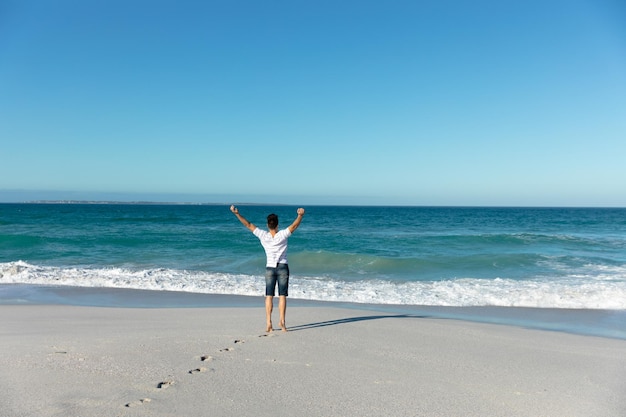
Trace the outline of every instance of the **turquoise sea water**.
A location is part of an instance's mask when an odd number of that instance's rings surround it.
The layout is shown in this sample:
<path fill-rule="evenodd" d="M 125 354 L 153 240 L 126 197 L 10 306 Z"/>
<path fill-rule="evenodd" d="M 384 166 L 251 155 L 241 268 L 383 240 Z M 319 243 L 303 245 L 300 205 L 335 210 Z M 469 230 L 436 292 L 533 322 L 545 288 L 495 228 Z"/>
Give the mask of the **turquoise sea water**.
<path fill-rule="evenodd" d="M 626 209 L 550 208 L 351 207 L 309 206 L 302 225 L 290 239 L 289 260 L 291 270 L 290 297 L 296 299 L 416 306 L 486 306 L 626 310 Z M 17 204 L 0 204 L 0 284 L 15 284 L 125 288 L 217 294 L 258 295 L 263 293 L 264 254 L 257 239 L 240 224 L 225 205 Z M 258 226 L 264 227 L 266 214 L 276 212 L 284 228 L 295 218 L 296 207 L 242 205 L 240 212 Z"/>

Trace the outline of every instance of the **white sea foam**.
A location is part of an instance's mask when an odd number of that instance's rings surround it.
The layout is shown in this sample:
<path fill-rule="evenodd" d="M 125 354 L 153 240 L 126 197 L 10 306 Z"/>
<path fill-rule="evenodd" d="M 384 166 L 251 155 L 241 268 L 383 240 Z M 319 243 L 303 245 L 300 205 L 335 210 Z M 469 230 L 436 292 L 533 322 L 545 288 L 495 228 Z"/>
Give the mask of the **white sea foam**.
<path fill-rule="evenodd" d="M 353 281 L 334 280 L 326 277 L 310 277 L 293 275 L 290 284 L 290 298 L 363 303 L 443 306 L 492 306 L 593 309 L 626 309 L 626 268 L 615 267 L 605 271 L 594 269 L 592 275 L 578 274 L 553 280 L 540 278 L 525 280 L 495 279 L 474 279 L 470 278 L 438 281 L 393 281 L 376 279 Z M 134 270 L 122 268 L 64 268 L 32 265 L 21 261 L 0 264 L 0 284 L 26 284 L 95 287 L 126 288 L 162 291 L 181 291 L 199 293 L 249 295 L 264 294 L 264 280 L 262 276 L 167 269 Z"/>

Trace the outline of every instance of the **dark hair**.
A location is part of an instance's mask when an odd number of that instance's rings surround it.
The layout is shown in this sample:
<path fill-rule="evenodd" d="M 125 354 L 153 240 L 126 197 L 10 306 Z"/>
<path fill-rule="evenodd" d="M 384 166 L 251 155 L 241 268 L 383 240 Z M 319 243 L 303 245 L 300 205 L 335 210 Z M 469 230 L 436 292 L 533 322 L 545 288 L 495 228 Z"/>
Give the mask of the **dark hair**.
<path fill-rule="evenodd" d="M 278 226 L 278 217 L 277 215 L 272 213 L 267 216 L 267 220 L 268 228 L 271 229 L 276 229 Z"/>

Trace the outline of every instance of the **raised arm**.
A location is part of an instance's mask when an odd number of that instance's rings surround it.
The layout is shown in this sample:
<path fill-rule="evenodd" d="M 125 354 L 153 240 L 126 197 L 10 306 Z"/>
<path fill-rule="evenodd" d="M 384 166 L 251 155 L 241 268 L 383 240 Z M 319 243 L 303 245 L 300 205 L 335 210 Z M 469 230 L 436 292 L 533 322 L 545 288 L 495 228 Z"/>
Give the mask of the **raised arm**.
<path fill-rule="evenodd" d="M 240 214 L 237 207 L 233 205 L 231 205 L 230 210 L 239 220 L 242 224 L 252 232 L 256 229 L 255 225 L 251 223 Z"/>
<path fill-rule="evenodd" d="M 297 217 L 294 221 L 288 228 L 292 233 L 297 229 L 301 222 L 305 213 L 305 209 L 303 208 L 298 208 L 297 211 Z"/>

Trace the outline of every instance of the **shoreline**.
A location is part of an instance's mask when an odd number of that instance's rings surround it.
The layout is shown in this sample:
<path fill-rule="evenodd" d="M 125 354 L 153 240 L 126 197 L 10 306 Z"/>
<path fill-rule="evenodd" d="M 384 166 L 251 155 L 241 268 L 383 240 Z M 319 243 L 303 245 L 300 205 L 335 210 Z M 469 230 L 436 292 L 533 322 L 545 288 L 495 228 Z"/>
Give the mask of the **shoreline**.
<path fill-rule="evenodd" d="M 392 314 L 411 314 L 431 318 L 459 320 L 469 322 L 493 324 L 531 329 L 626 340 L 626 310 L 561 309 L 551 308 L 505 307 L 492 306 L 472 307 L 419 306 L 383 304 L 368 304 L 309 300 L 288 298 L 289 307 L 342 308 L 340 309 L 371 311 Z M 160 309 L 169 308 L 257 308 L 263 305 L 263 296 L 251 296 L 129 289 L 15 284 L 0 284 L 0 305 L 66 305 L 71 306 Z"/>
<path fill-rule="evenodd" d="M 557 416 L 624 415 L 626 408 L 624 375 L 626 371 L 626 341 L 448 319 L 325 306 L 317 308 L 289 306 L 286 321 L 291 331 L 264 333 L 264 308 L 235 307 L 209 308 L 136 308 L 30 304 L 26 305 L 0 305 L 0 341 L 1 357 L 0 402 L 7 415 L 49 417 L 114 417 L 183 415 L 187 417 L 256 415 L 261 417 L 302 415 L 324 417 L 435 416 Z"/>

